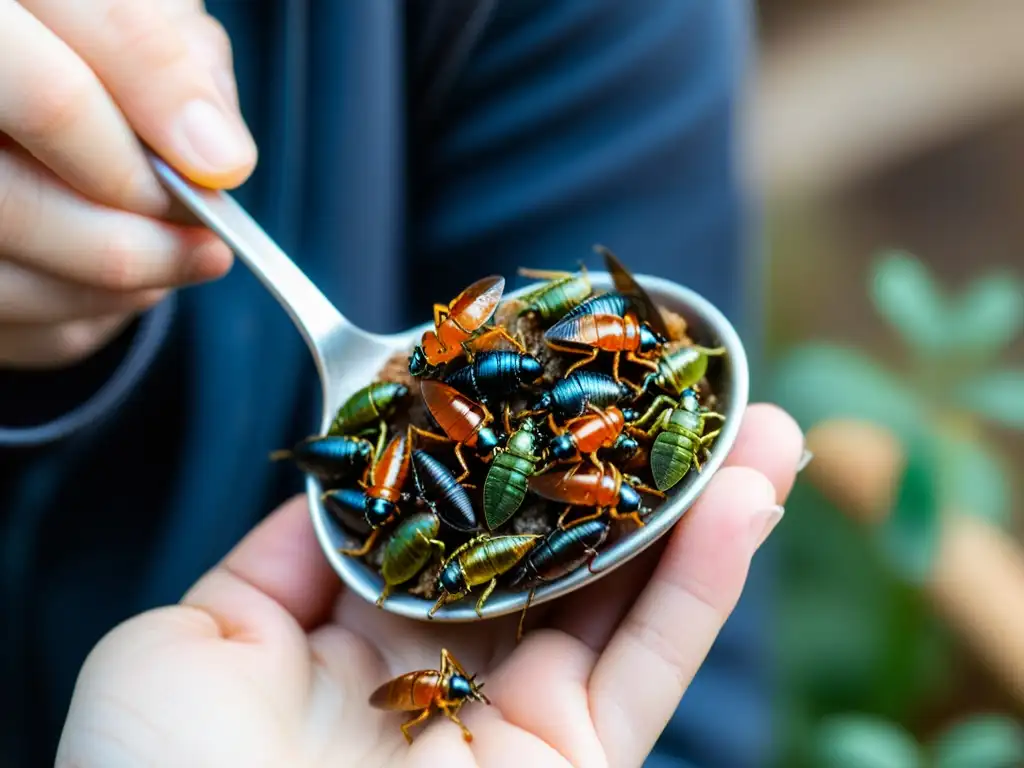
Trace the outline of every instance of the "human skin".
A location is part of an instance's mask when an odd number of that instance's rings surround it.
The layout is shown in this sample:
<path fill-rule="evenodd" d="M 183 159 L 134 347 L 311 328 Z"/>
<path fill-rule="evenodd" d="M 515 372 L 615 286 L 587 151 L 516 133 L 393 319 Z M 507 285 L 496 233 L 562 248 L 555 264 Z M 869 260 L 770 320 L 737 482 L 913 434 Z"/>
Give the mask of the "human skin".
<path fill-rule="evenodd" d="M 248 177 L 256 163 L 256 148 L 239 114 L 228 37 L 197 0 L 0 0 L 0 368 L 61 368 L 89 356 L 119 332 L 137 314 L 161 300 L 171 289 L 221 277 L 232 266 L 228 247 L 205 228 L 187 224 L 147 164 L 142 141 L 188 177 L 213 187 L 236 187 Z"/>
<path fill-rule="evenodd" d="M 81 670 L 55 762 L 59 768 L 150 766 L 446 766 L 639 766 L 653 747 L 741 593 L 750 560 L 779 519 L 803 452 L 803 436 L 792 418 L 772 405 L 753 405 L 746 414 L 736 445 L 697 503 L 662 542 L 592 586 L 532 611 L 530 630 L 519 647 L 514 644 L 516 616 L 461 627 L 415 622 L 383 612 L 340 587 L 317 544 L 303 498 L 292 499 L 263 522 L 174 606 L 151 610 L 113 629 L 94 649 Z M 458 727 L 439 714 L 431 718 L 408 747 L 398 726 L 406 716 L 369 708 L 368 695 L 388 678 L 413 670 L 437 668 L 441 647 L 450 649 L 468 671 L 484 681 L 492 706 L 471 702 L 460 713 L 475 738 L 467 745 Z"/>

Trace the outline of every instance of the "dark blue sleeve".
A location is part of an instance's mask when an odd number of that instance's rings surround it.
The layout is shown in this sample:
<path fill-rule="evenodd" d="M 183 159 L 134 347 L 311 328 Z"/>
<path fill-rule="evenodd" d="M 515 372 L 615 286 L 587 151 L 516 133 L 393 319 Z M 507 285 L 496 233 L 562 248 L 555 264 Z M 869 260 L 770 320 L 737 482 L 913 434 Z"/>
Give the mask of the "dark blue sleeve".
<path fill-rule="evenodd" d="M 518 265 L 570 270 L 581 258 L 600 268 L 590 249 L 596 241 L 611 247 L 633 270 L 669 277 L 707 296 L 738 324 L 745 283 L 746 206 L 739 185 L 736 107 L 750 53 L 752 10 L 744 0 L 519 0 L 489 4 L 491 17 L 430 114 L 413 113 L 411 150 L 417 174 L 410 241 L 416 271 L 409 300 L 421 320 L 429 310 L 429 301 L 479 277 L 482 270 L 513 276 Z M 651 765 L 745 768 L 768 763 L 771 741 L 765 636 L 770 563 L 761 556 L 752 571 L 747 590 L 649 761 Z"/>
<path fill-rule="evenodd" d="M 171 324 L 175 302 L 173 295 L 144 314 L 106 347 L 83 361 L 66 369 L 52 371 L 0 370 L 0 447 L 29 447 L 56 441 L 103 420 L 131 393 L 157 354 Z"/>

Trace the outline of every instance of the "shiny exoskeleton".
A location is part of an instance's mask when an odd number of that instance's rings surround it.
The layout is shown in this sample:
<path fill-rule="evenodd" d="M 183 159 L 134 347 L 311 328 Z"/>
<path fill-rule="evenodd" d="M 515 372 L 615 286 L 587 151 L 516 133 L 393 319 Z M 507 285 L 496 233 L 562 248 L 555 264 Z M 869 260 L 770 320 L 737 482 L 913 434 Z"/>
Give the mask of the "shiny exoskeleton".
<path fill-rule="evenodd" d="M 409 394 L 409 389 L 406 385 L 395 382 L 382 381 L 372 383 L 356 392 L 339 408 L 327 434 L 334 435 L 359 434 L 371 426 L 377 424 L 383 429 L 385 421 L 390 418 Z"/>
<path fill-rule="evenodd" d="M 612 278 L 617 290 L 622 294 L 630 298 L 641 319 L 646 322 L 657 335 L 664 337 L 669 335 L 665 321 L 660 311 L 643 288 L 620 260 L 609 249 L 602 245 L 595 245 L 594 250 L 603 257 L 606 268 Z"/>
<path fill-rule="evenodd" d="M 414 376 L 436 375 L 442 367 L 469 351 L 468 343 L 474 341 L 481 348 L 487 348 L 483 337 L 501 337 L 511 342 L 516 348 L 521 347 L 501 326 L 483 329 L 494 313 L 503 293 L 505 282 L 503 277 L 494 275 L 478 280 L 468 287 L 447 306 L 434 304 L 434 329 L 424 332 L 420 345 L 414 349 L 409 362 L 409 372 Z"/>
<path fill-rule="evenodd" d="M 602 408 L 621 403 L 633 395 L 631 388 L 622 382 L 618 382 L 609 375 L 590 371 L 577 371 L 572 374 L 555 382 L 554 386 L 538 399 L 533 413 L 549 412 L 549 424 L 554 432 L 558 432 L 555 419 L 564 420 L 580 416 L 584 413 L 589 403 Z"/>
<path fill-rule="evenodd" d="M 517 634 L 517 642 L 521 640 L 526 613 L 532 602 L 536 588 L 542 584 L 558 580 L 597 557 L 599 547 L 605 542 L 611 526 L 607 520 L 591 519 L 564 528 L 555 528 L 538 543 L 512 574 L 509 584 L 511 589 L 530 589 L 526 603 L 521 614 Z"/>
<path fill-rule="evenodd" d="M 419 713 L 402 725 L 401 729 L 408 743 L 414 742 L 409 728 L 425 721 L 435 712 L 442 712 L 460 728 L 466 742 L 472 742 L 472 734 L 457 716 L 465 702 L 472 701 L 491 704 L 481 691 L 484 683 L 475 683 L 475 675 L 469 676 L 447 649 L 441 649 L 440 670 L 422 670 L 406 673 L 383 684 L 370 695 L 369 704 L 377 709 Z"/>
<path fill-rule="evenodd" d="M 535 534 L 525 534 L 494 536 L 484 534 L 470 540 L 452 552 L 446 561 L 438 577 L 437 587 L 439 594 L 438 600 L 428 613 L 429 618 L 445 604 L 461 599 L 476 586 L 488 584 L 476 605 L 476 614 L 482 617 L 482 609 L 497 585 L 499 577 L 512 569 L 535 545 L 540 537 Z"/>
<path fill-rule="evenodd" d="M 706 420 L 711 418 L 726 419 L 722 414 L 705 410 L 700 405 L 696 392 L 692 389 L 685 389 L 678 403 L 663 394 L 657 397 L 645 413 L 631 428 L 654 439 L 650 449 L 650 467 L 657 488 L 661 491 L 666 491 L 678 483 L 692 466 L 700 472 L 699 452 L 708 450 L 708 445 L 720 434 L 721 428 L 704 434 Z M 643 426 L 655 417 L 653 425 L 644 432 Z"/>
<path fill-rule="evenodd" d="M 637 441 L 623 431 L 628 422 L 637 419 L 637 413 L 632 409 L 619 409 L 615 405 L 603 410 L 591 404 L 585 414 L 570 420 L 564 426 L 551 440 L 546 449 L 546 458 L 556 463 L 579 463 L 584 455 L 597 467 L 602 466 L 596 454 L 600 449 L 612 449 L 622 458 L 628 458 L 638 447 Z"/>
<path fill-rule="evenodd" d="M 364 438 L 347 435 L 308 436 L 290 449 L 276 451 L 271 454 L 271 460 L 292 460 L 301 471 L 314 475 L 323 481 L 336 481 L 353 475 L 364 470 L 373 454 L 373 445 Z"/>
<path fill-rule="evenodd" d="M 665 495 L 657 490 L 644 485 L 637 479 L 623 476 L 613 464 L 605 463 L 598 467 L 592 467 L 580 472 L 574 467 L 564 472 L 551 472 L 535 475 L 530 480 L 530 490 L 545 499 L 566 504 L 566 508 L 558 519 L 558 527 L 563 527 L 562 523 L 572 507 L 577 506 L 596 508 L 594 513 L 578 519 L 576 523 L 599 518 L 605 514 L 614 520 L 631 519 L 639 526 L 645 525 L 640 513 L 648 511 L 642 507 L 641 491 L 660 496 Z"/>
<path fill-rule="evenodd" d="M 381 570 L 385 586 L 376 602 L 378 606 L 382 605 L 394 587 L 411 579 L 419 573 L 436 551 L 442 558 L 445 551 L 444 543 L 437 539 L 441 523 L 436 513 L 431 510 L 407 515 L 395 528 L 385 545 Z"/>
<path fill-rule="evenodd" d="M 657 370 L 657 363 L 645 357 L 655 351 L 665 342 L 665 338 L 657 334 L 645 323 L 640 322 L 634 312 L 628 310 L 624 315 L 584 313 L 574 317 L 562 319 L 545 333 L 544 338 L 548 346 L 557 351 L 585 355 L 567 369 L 566 374 L 571 374 L 577 369 L 595 360 L 601 351 L 611 352 L 613 356 L 613 380 L 620 381 L 620 360 L 624 356 L 627 361 Z"/>
<path fill-rule="evenodd" d="M 543 374 L 543 368 L 540 362 L 532 356 L 514 351 L 498 350 L 490 350 L 475 355 L 471 363 L 445 377 L 444 381 L 461 392 L 477 399 L 480 403 L 485 404 L 504 399 L 513 394 L 525 385 L 534 385 Z"/>
<path fill-rule="evenodd" d="M 547 283 L 514 300 L 519 315 L 534 313 L 543 325 L 547 325 L 557 320 L 589 297 L 592 292 L 592 285 L 584 267 L 578 275 L 568 272 L 520 268 L 518 274 L 533 279 L 545 279 Z"/>
<path fill-rule="evenodd" d="M 415 434 L 431 439 L 454 443 L 455 455 L 464 472 L 455 481 L 460 482 L 471 474 L 462 452 L 463 446 L 476 450 L 481 459 L 489 456 L 501 441 L 490 425 L 494 420 L 493 416 L 485 406 L 475 401 L 444 382 L 429 379 L 420 381 L 423 400 L 429 412 L 448 439 L 413 427 Z"/>
<path fill-rule="evenodd" d="M 610 314 L 622 317 L 633 307 L 632 300 L 627 296 L 617 291 L 609 291 L 604 293 L 592 296 L 569 311 L 560 320 L 565 320 L 591 314 Z"/>
<path fill-rule="evenodd" d="M 536 454 L 538 437 L 535 423 L 527 416 L 513 433 L 507 425 L 506 430 L 510 433 L 506 445 L 495 450 L 495 454 L 484 483 L 483 492 L 484 517 L 488 528 L 494 530 L 509 520 L 522 504 L 528 489 L 528 480 L 542 458 Z"/>
<path fill-rule="evenodd" d="M 465 489 L 446 466 L 429 454 L 421 450 L 414 450 L 412 456 L 414 479 L 419 497 L 446 525 L 455 530 L 465 532 L 475 530 L 478 526 L 475 512 L 471 501 Z"/>
<path fill-rule="evenodd" d="M 699 346 L 686 346 L 665 352 L 657 361 L 657 368 L 646 376 L 641 387 L 646 393 L 653 385 L 679 398 L 685 389 L 694 387 L 705 376 L 708 366 L 708 356 L 724 355 L 726 351 L 724 347 L 716 348 L 707 348 Z"/>
<path fill-rule="evenodd" d="M 410 471 L 411 437 L 407 432 L 394 437 L 377 460 L 372 463 L 369 469 L 369 484 L 364 480 L 359 483 L 365 490 L 347 488 L 328 491 L 321 497 L 328 509 L 341 518 L 345 509 L 361 512 L 371 532 L 361 548 L 353 549 L 340 549 L 341 554 L 363 556 L 373 548 L 382 528 L 396 518 L 399 512 L 398 503 L 404 498 L 403 490 Z"/>

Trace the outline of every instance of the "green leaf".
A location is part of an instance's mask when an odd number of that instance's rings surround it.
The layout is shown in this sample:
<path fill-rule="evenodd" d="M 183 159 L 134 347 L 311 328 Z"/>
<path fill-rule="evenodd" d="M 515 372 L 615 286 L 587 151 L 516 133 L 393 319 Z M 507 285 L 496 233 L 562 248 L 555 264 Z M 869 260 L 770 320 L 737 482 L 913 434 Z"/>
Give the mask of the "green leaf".
<path fill-rule="evenodd" d="M 813 344 L 795 348 L 776 364 L 772 378 L 773 399 L 790 412 L 806 430 L 823 419 L 842 417 L 861 419 L 885 425 L 902 437 L 918 433 L 927 426 L 926 412 L 921 398 L 910 391 L 897 377 L 857 351 L 824 344 Z"/>
<path fill-rule="evenodd" d="M 983 715 L 953 726 L 935 741 L 932 747 L 935 768 L 1013 768 L 1024 763 L 1024 727 L 1010 718 L 997 715 Z"/>
<path fill-rule="evenodd" d="M 923 764 L 919 747 L 910 735 L 896 724 L 865 716 L 844 716 L 829 719 L 820 726 L 816 740 L 816 764 L 830 768 L 918 768 Z"/>
<path fill-rule="evenodd" d="M 939 493 L 941 501 L 940 506 L 945 509 L 950 508 L 983 518 L 995 525 L 1004 528 L 1009 524 L 1012 511 L 1012 492 L 1008 471 L 1003 461 L 986 446 L 957 436 L 941 433 L 937 436 L 937 447 L 941 452 L 941 464 Z"/>
<path fill-rule="evenodd" d="M 874 264 L 871 295 L 877 311 L 898 331 L 910 346 L 927 355 L 937 354 L 945 348 L 948 336 L 949 316 L 942 292 L 925 265 L 911 255 L 899 252 L 892 252 L 882 257 Z"/>
<path fill-rule="evenodd" d="M 990 357 L 1002 350 L 1024 329 L 1024 293 L 1018 280 L 1011 275 L 993 274 L 977 279 L 960 298 L 954 314 L 955 321 L 950 329 L 950 345 L 967 352 L 975 359 Z"/>
<path fill-rule="evenodd" d="M 965 382 L 960 392 L 960 402 L 971 411 L 990 420 L 1008 427 L 1024 430 L 1024 369 L 1004 369 L 979 375 Z"/>
<path fill-rule="evenodd" d="M 941 472 L 940 454 L 934 447 L 930 438 L 916 438 L 907 444 L 906 461 L 891 513 L 885 524 L 879 529 L 880 541 L 892 567 L 899 576 L 914 583 L 922 583 L 930 572 L 939 537 L 939 514 L 938 485 Z"/>

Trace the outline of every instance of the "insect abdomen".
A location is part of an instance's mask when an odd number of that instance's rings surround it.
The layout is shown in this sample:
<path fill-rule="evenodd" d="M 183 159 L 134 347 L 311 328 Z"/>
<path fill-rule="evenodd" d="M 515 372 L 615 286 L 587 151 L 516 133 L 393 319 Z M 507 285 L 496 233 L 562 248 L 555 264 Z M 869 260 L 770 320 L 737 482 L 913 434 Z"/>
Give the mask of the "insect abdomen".
<path fill-rule="evenodd" d="M 383 684 L 371 694 L 369 702 L 371 706 L 379 709 L 403 711 L 420 710 L 431 706 L 441 683 L 440 673 L 435 670 L 422 670 L 405 674 Z"/>
<path fill-rule="evenodd" d="M 699 442 L 695 433 L 681 430 L 667 430 L 658 434 L 650 450 L 651 470 L 658 490 L 664 491 L 672 487 L 682 479 L 692 466 L 694 451 Z"/>
<path fill-rule="evenodd" d="M 522 503 L 528 488 L 528 477 L 534 467 L 530 461 L 504 451 L 494 459 L 485 480 L 483 498 L 485 519 L 488 527 L 493 530 L 507 521 L 516 511 Z"/>

